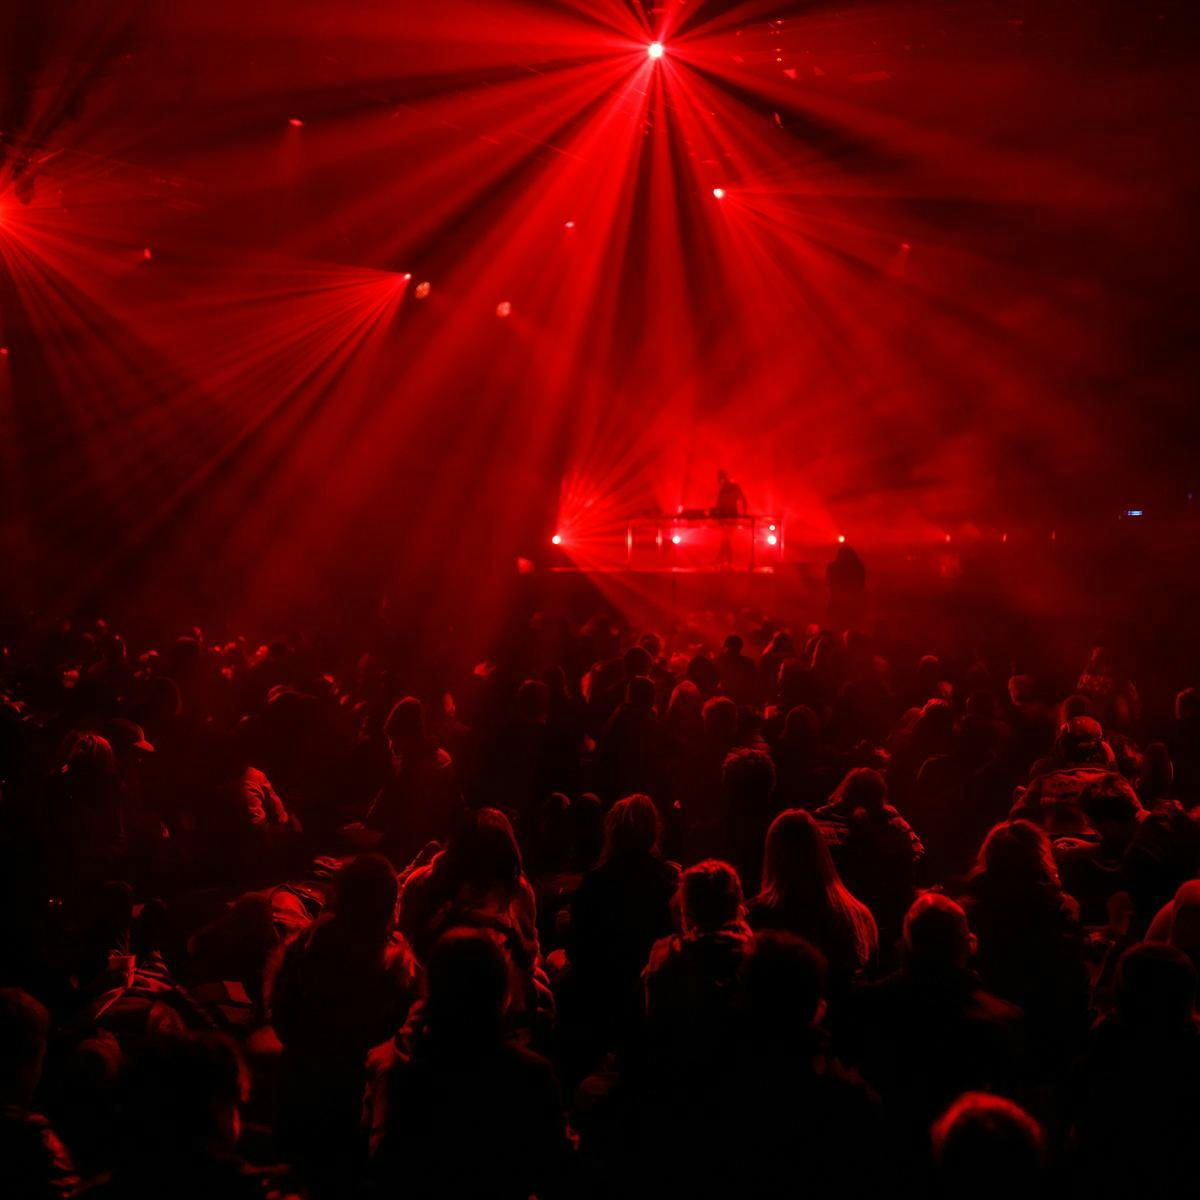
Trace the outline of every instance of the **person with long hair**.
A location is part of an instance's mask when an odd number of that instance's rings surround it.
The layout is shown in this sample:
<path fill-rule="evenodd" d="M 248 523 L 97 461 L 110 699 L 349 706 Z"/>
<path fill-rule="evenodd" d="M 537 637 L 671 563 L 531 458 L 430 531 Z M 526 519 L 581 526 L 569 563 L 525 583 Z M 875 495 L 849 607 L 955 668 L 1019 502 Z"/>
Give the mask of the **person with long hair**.
<path fill-rule="evenodd" d="M 840 877 L 823 834 L 813 817 L 805 810 L 790 809 L 777 816 L 768 829 L 764 854 L 761 890 L 749 905 L 748 920 L 754 930 L 781 930 L 797 934 L 819 949 L 827 958 L 833 979 L 843 984 L 869 967 L 876 959 L 879 947 L 877 925 L 869 908 L 848 891 Z"/>
<path fill-rule="evenodd" d="M 996 825 L 984 840 L 976 867 L 968 880 L 962 902 L 978 941 L 977 970 L 988 989 L 1026 1009 L 1032 1039 L 1040 1039 L 1044 1052 L 1067 1053 L 1086 1029 L 1088 981 L 1083 955 L 1083 935 L 1077 902 L 1063 891 L 1049 838 L 1039 826 L 1022 819 Z"/>

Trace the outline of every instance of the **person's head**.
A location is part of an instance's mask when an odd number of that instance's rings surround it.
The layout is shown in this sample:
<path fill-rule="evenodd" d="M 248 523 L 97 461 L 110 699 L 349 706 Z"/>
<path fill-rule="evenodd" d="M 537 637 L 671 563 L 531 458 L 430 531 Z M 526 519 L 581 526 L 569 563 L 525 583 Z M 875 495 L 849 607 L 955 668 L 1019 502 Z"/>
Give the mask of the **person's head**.
<path fill-rule="evenodd" d="M 815 711 L 807 705 L 796 705 L 789 710 L 785 719 L 783 740 L 792 745 L 805 746 L 816 742 L 820 733 L 820 721 Z"/>
<path fill-rule="evenodd" d="M 143 728 L 134 722 L 123 718 L 114 718 L 104 724 L 103 733 L 118 759 L 135 759 L 141 755 L 154 753 L 154 746 L 147 740 Z"/>
<path fill-rule="evenodd" d="M 364 854 L 352 858 L 339 868 L 334 878 L 333 914 L 338 925 L 356 940 L 371 942 L 386 938 L 390 932 L 394 918 L 398 896 L 397 878 L 390 862 L 380 854 Z"/>
<path fill-rule="evenodd" d="M 1189 687 L 1179 692 L 1176 697 L 1174 709 L 1176 721 L 1182 722 L 1193 723 L 1200 720 L 1200 688 Z"/>
<path fill-rule="evenodd" d="M 232 1155 L 241 1133 L 240 1106 L 248 1096 L 249 1079 L 245 1064 L 234 1042 L 222 1034 L 174 1031 L 153 1037 L 131 1069 L 128 1090 L 131 1114 L 138 1132 L 139 1144 L 149 1149 L 156 1160 L 172 1159 L 183 1152 L 189 1158 L 198 1151 L 218 1158 Z"/>
<path fill-rule="evenodd" d="M 667 710 L 667 720 L 669 724 L 674 725 L 699 718 L 703 705 L 702 695 L 696 684 L 689 680 L 683 680 L 673 688 Z"/>
<path fill-rule="evenodd" d="M 735 869 L 726 863 L 713 858 L 696 864 L 684 872 L 679 886 L 681 915 L 685 933 L 705 933 L 717 930 L 741 918 L 744 914 L 743 894 L 739 877 Z"/>
<path fill-rule="evenodd" d="M 938 1194 L 949 1200 L 972 1200 L 976 1197 L 1032 1197 L 1038 1194 L 1044 1157 L 1044 1136 L 1038 1123 L 1015 1103 L 999 1096 L 970 1091 L 960 1096 L 931 1126 L 931 1148 L 938 1184 Z"/>
<path fill-rule="evenodd" d="M 100 735 L 89 731 L 75 731 L 67 736 L 63 744 L 60 771 L 73 784 L 84 787 L 101 785 L 115 778 L 117 771 L 117 761 L 112 747 L 108 740 Z"/>
<path fill-rule="evenodd" d="M 439 861 L 439 875 L 446 888 L 453 891 L 467 884 L 485 889 L 498 888 L 511 896 L 518 888 L 523 872 L 522 856 L 511 824 L 505 813 L 493 808 L 484 808 L 468 812 L 457 827 Z"/>
<path fill-rule="evenodd" d="M 751 809 L 760 810 L 768 805 L 774 792 L 776 781 L 776 770 L 771 756 L 765 751 L 749 748 L 735 748 L 725 757 L 722 767 L 722 783 L 726 799 L 733 809 Z"/>
<path fill-rule="evenodd" d="M 718 468 L 716 475 L 717 475 L 717 481 L 719 486 L 725 486 L 729 481 L 729 476 L 727 472 L 724 468 Z"/>
<path fill-rule="evenodd" d="M 772 821 L 767 833 L 763 858 L 762 891 L 780 899 L 800 888 L 826 888 L 839 879 L 830 851 L 817 823 L 806 810 L 790 809 L 781 813 Z"/>
<path fill-rule="evenodd" d="M 0 988 L 0 1104 L 12 1104 L 21 1107 L 29 1107 L 41 1077 L 49 1026 L 49 1013 L 39 1002 L 27 993 L 17 988 Z"/>
<path fill-rule="evenodd" d="M 518 719 L 530 723 L 544 723 L 548 716 L 550 704 L 550 688 L 541 680 L 527 679 L 518 688 L 515 699 L 515 708 Z"/>
<path fill-rule="evenodd" d="M 740 656 L 744 647 L 744 642 L 740 635 L 734 634 L 730 634 L 724 639 L 723 648 L 726 653 L 732 656 Z"/>
<path fill-rule="evenodd" d="M 628 680 L 625 692 L 625 704 L 629 707 L 644 712 L 652 710 L 654 706 L 656 695 L 655 685 L 651 679 L 644 675 L 640 675 Z"/>
<path fill-rule="evenodd" d="M 1115 672 L 1111 652 L 1104 646 L 1100 645 L 1095 647 L 1090 651 L 1084 671 L 1085 675 L 1100 676 L 1110 676 Z"/>
<path fill-rule="evenodd" d="M 978 868 L 989 877 L 999 882 L 1022 885 L 1031 884 L 1044 884 L 1058 889 L 1060 882 L 1049 839 L 1043 830 L 1032 822 L 1023 819 L 999 823 L 987 834 L 980 851 Z"/>
<path fill-rule="evenodd" d="M 720 696 L 711 699 L 705 703 L 702 713 L 704 733 L 718 745 L 731 745 L 736 738 L 738 727 L 738 712 L 735 702 L 728 697 Z"/>
<path fill-rule="evenodd" d="M 1089 823 L 1106 846 L 1118 849 L 1126 847 L 1133 839 L 1143 812 L 1143 807 L 1133 787 L 1123 776 L 1113 773 L 1086 784 L 1080 795 L 1080 806 Z"/>
<path fill-rule="evenodd" d="M 630 647 L 623 656 L 623 666 L 624 676 L 628 681 L 640 676 L 648 676 L 653 668 L 653 661 L 649 652 L 639 644 Z"/>
<path fill-rule="evenodd" d="M 1033 676 L 1025 674 L 1015 674 L 1008 680 L 1008 692 L 1011 703 L 1015 706 L 1027 705 L 1035 702 L 1037 698 L 1037 690 L 1036 681 Z"/>
<path fill-rule="evenodd" d="M 461 928 L 446 933 L 435 944 L 429 956 L 426 975 L 426 1013 L 430 1029 L 439 1042 L 457 1050 L 495 1043 L 502 1037 L 504 1018 L 509 1002 L 509 965 L 505 953 L 494 937 L 483 931 Z"/>
<path fill-rule="evenodd" d="M 914 971 L 942 973 L 960 970 L 966 967 L 975 947 L 975 939 L 969 928 L 966 913 L 959 904 L 941 893 L 924 893 L 917 898 L 907 912 L 903 924 L 903 939 L 906 964 Z"/>
<path fill-rule="evenodd" d="M 389 712 L 384 724 L 384 732 L 393 751 L 398 751 L 414 741 L 423 740 L 425 735 L 425 723 L 424 706 L 417 697 L 407 696 L 396 702 Z"/>
<path fill-rule="evenodd" d="M 539 867 L 543 871 L 557 871 L 566 869 L 575 857 L 576 823 L 572 801 L 563 793 L 556 792 L 550 794 L 542 804 L 539 814 L 537 837 Z"/>
<path fill-rule="evenodd" d="M 820 951 L 798 936 L 784 931 L 765 931 L 757 934 L 743 972 L 743 985 L 751 1028 L 768 1040 L 804 1034 L 819 1022 L 823 1013 L 826 972 L 826 962 Z"/>
<path fill-rule="evenodd" d="M 1063 700 L 1060 707 L 1061 714 L 1064 725 L 1073 719 L 1079 717 L 1094 717 L 1094 711 L 1091 701 L 1085 696 L 1078 694 L 1072 694 Z"/>
<path fill-rule="evenodd" d="M 1175 946 L 1161 943 L 1142 943 L 1131 947 L 1123 953 L 1118 964 L 1116 979 L 1116 1013 L 1123 1024 L 1145 1034 L 1173 1034 L 1189 1029 L 1194 1022 L 1197 981 L 1196 969 L 1186 954 Z"/>
<path fill-rule="evenodd" d="M 881 816 L 887 804 L 888 792 L 886 781 L 879 771 L 869 767 L 858 767 L 848 772 L 831 797 L 831 802 L 837 804 L 843 811 L 854 812 L 861 810 L 870 816 Z"/>
<path fill-rule="evenodd" d="M 1108 762 L 1102 728 L 1098 721 L 1089 716 L 1075 716 L 1066 721 L 1060 729 L 1058 736 L 1058 746 L 1063 760 L 1070 765 L 1098 765 Z"/>
<path fill-rule="evenodd" d="M 653 663 L 661 658 L 663 653 L 663 640 L 657 633 L 647 632 L 641 636 L 638 643 L 649 656 Z"/>
<path fill-rule="evenodd" d="M 604 825 L 604 861 L 630 854 L 648 855 L 656 852 L 661 834 L 661 822 L 655 802 L 647 795 L 638 793 L 629 796 L 617 802 L 608 813 Z"/>

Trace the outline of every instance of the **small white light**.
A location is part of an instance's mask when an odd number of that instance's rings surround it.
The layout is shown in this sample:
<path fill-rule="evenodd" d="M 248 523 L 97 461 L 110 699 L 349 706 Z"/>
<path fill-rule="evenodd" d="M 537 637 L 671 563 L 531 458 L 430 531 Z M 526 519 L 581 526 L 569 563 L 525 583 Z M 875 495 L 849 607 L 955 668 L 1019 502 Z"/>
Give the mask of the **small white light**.
<path fill-rule="evenodd" d="M 650 44 L 647 51 L 649 58 L 653 60 L 657 60 L 662 58 L 664 54 L 664 48 L 661 42 L 656 41 Z"/>

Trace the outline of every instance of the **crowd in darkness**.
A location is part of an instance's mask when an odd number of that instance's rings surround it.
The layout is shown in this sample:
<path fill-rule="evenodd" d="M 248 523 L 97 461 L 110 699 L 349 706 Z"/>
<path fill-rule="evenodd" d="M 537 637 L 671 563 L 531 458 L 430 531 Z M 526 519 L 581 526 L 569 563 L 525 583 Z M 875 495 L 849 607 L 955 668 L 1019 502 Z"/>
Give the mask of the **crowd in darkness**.
<path fill-rule="evenodd" d="M 706 640 L 685 622 L 660 634 L 603 617 L 575 625 L 543 621 L 507 662 L 450 665 L 436 688 L 405 674 L 403 654 L 333 660 L 299 636 L 258 646 L 192 629 L 151 649 L 100 620 L 10 620 L 0 635 L 0 836 L 4 860 L 0 966 L 0 1191 L 7 1197 L 359 1197 L 854 1196 L 906 1188 L 942 1197 L 1168 1195 L 1200 1180 L 1200 1048 L 1195 1009 L 1200 942 L 1200 690 L 1147 702 L 1114 655 L 1098 646 L 1063 687 L 1024 646 L 939 657 L 887 636 L 816 625 L 788 629 L 742 613 Z"/>

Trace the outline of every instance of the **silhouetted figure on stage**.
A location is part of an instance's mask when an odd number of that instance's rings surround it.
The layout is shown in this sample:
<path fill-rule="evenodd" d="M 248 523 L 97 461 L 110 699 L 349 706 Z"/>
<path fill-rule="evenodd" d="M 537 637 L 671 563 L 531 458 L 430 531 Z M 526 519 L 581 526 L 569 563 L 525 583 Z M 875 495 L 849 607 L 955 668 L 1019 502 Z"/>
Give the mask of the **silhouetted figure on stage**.
<path fill-rule="evenodd" d="M 748 514 L 748 504 L 744 493 L 740 485 L 733 481 L 724 469 L 717 469 L 718 492 L 712 515 L 721 519 L 742 517 Z M 722 523 L 721 528 L 721 540 L 716 563 L 723 567 L 732 566 L 733 560 L 732 542 L 729 524 Z"/>
<path fill-rule="evenodd" d="M 829 590 L 829 624 L 836 629 L 853 628 L 861 624 L 865 607 L 864 603 L 866 571 L 862 560 L 850 546 L 841 544 L 834 559 L 826 567 L 826 580 Z"/>

